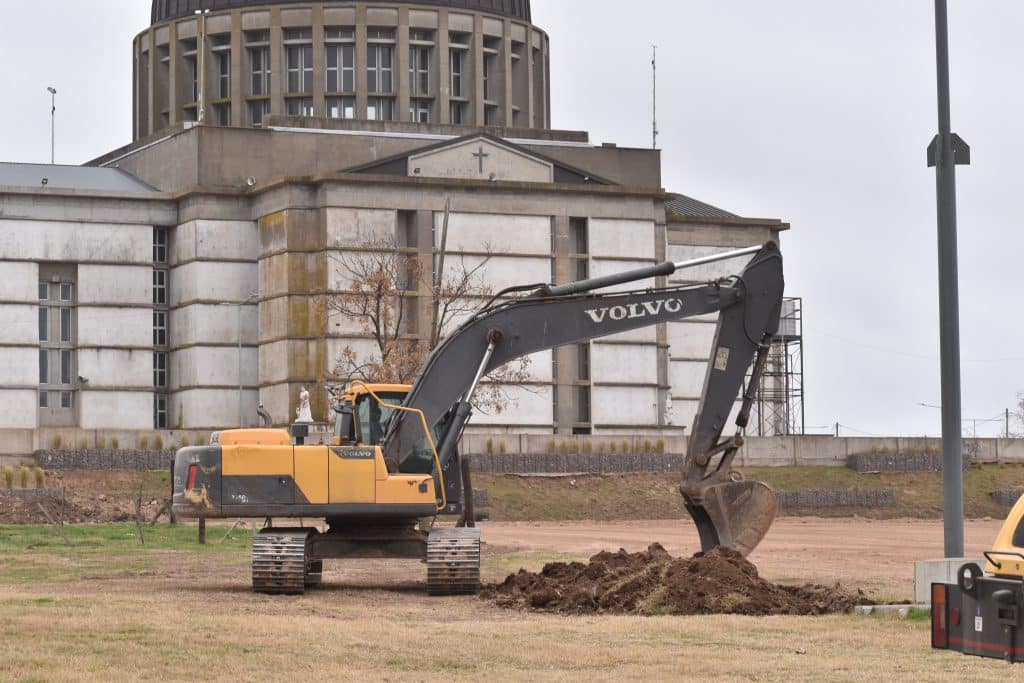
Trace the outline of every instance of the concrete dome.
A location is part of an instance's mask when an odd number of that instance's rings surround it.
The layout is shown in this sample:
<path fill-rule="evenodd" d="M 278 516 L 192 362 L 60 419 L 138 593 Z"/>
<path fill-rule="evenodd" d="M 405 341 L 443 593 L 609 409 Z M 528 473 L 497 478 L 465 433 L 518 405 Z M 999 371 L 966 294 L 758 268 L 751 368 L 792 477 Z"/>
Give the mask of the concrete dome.
<path fill-rule="evenodd" d="M 208 9 L 212 11 L 229 10 L 246 7 L 257 7 L 263 5 L 278 5 L 296 2 L 303 2 L 308 5 L 310 0 L 152 0 L 151 23 L 156 24 L 172 19 L 184 17 L 192 14 L 197 10 Z M 483 12 L 500 15 L 529 22 L 531 18 L 530 0 L 411 0 L 407 2 L 403 0 L 381 0 L 385 3 L 418 4 Z"/>

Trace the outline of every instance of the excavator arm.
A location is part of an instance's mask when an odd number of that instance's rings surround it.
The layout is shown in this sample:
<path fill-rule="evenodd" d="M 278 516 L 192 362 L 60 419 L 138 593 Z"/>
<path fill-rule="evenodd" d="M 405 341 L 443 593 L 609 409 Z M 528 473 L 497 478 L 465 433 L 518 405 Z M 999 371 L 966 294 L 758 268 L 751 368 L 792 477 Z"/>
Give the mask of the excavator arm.
<path fill-rule="evenodd" d="M 775 514 L 775 495 L 761 482 L 739 481 L 731 469 L 732 460 L 740 445 L 770 341 L 777 330 L 783 291 L 782 257 L 775 243 L 678 263 L 667 262 L 618 274 L 556 286 L 544 285 L 526 296 L 485 307 L 435 348 L 406 398 L 405 406 L 423 413 L 424 421 L 410 411 L 395 411 L 382 444 L 385 460 L 403 472 L 433 472 L 436 476 L 457 467 L 457 443 L 470 416 L 472 395 L 482 378 L 509 361 L 540 351 L 670 321 L 719 312 L 719 319 L 702 395 L 683 465 L 681 490 L 687 507 L 697 525 L 704 551 L 721 544 L 748 553 L 766 532 Z M 594 290 L 671 274 L 683 268 L 755 253 L 740 275 L 708 283 L 609 293 Z M 740 408 L 736 436 L 720 441 L 751 363 L 754 369 Z M 432 454 L 422 444 L 436 441 L 438 471 Z M 425 420 L 433 433 L 428 441 L 422 425 Z"/>

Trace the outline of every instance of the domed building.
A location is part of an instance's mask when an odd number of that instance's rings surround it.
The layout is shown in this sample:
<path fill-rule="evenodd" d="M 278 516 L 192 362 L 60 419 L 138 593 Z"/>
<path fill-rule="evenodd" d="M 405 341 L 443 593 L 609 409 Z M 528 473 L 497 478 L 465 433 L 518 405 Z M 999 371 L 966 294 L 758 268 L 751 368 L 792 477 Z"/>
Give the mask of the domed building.
<path fill-rule="evenodd" d="M 545 129 L 550 126 L 549 45 L 547 34 L 531 24 L 529 0 L 424 0 L 372 2 L 276 0 L 153 0 L 151 26 L 134 39 L 134 139 L 138 139 L 181 122 L 195 121 L 222 126 L 260 126 L 273 114 L 313 117 Z"/>
<path fill-rule="evenodd" d="M 324 309 L 323 301 L 351 287 L 353 260 L 387 251 L 417 262 L 422 276 L 402 283 L 403 338 L 429 340 L 435 263 L 464 264 L 476 273 L 482 287 L 459 304 L 470 311 L 492 292 L 523 283 L 562 282 L 758 244 L 789 228 L 777 219 L 746 219 L 662 189 L 660 151 L 592 143 L 586 131 L 553 129 L 550 118 L 548 35 L 532 25 L 528 0 L 301 1 L 297 0 L 155 0 L 151 26 L 134 38 L 134 142 L 79 167 L 0 163 L 0 312 L 5 323 L 0 330 L 0 452 L 26 453 L 58 443 L 175 443 L 227 427 L 255 424 L 260 403 L 279 425 L 290 422 L 303 386 L 310 390 L 314 418 L 327 418 L 327 392 L 341 358 L 370 359 L 380 349 L 365 321 Z M 527 372 L 505 387 L 506 411 L 473 417 L 464 450 L 479 452 L 490 438 L 520 452 L 544 451 L 552 434 L 665 438 L 669 449 L 678 453 L 702 388 L 714 324 L 699 317 L 534 354 Z M 736 265 L 722 262 L 686 275 L 703 279 L 731 273 Z"/>

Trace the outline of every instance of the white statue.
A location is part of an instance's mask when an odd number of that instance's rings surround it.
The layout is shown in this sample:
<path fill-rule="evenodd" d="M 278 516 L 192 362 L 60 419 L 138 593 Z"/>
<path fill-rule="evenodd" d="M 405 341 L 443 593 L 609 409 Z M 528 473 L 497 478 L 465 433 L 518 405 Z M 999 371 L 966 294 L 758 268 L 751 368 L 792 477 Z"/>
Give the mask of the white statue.
<path fill-rule="evenodd" d="M 674 423 L 674 405 L 671 392 L 670 390 L 665 393 L 665 400 L 662 413 L 662 423 L 667 426 L 672 426 Z"/>
<path fill-rule="evenodd" d="M 296 411 L 297 416 L 296 423 L 313 423 L 311 412 L 309 397 L 309 393 L 306 387 L 303 387 L 300 392 L 299 397 L 299 405 Z"/>

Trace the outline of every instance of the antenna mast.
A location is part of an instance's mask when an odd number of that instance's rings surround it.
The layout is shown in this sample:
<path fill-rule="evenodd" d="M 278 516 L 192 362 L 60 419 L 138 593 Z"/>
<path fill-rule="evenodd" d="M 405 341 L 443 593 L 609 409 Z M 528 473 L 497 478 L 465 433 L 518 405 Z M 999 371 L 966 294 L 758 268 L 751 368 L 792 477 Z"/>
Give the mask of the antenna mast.
<path fill-rule="evenodd" d="M 652 45 L 652 133 L 652 149 L 657 149 L 657 143 L 658 131 L 657 124 L 657 89 L 656 66 L 656 55 L 657 45 Z"/>

